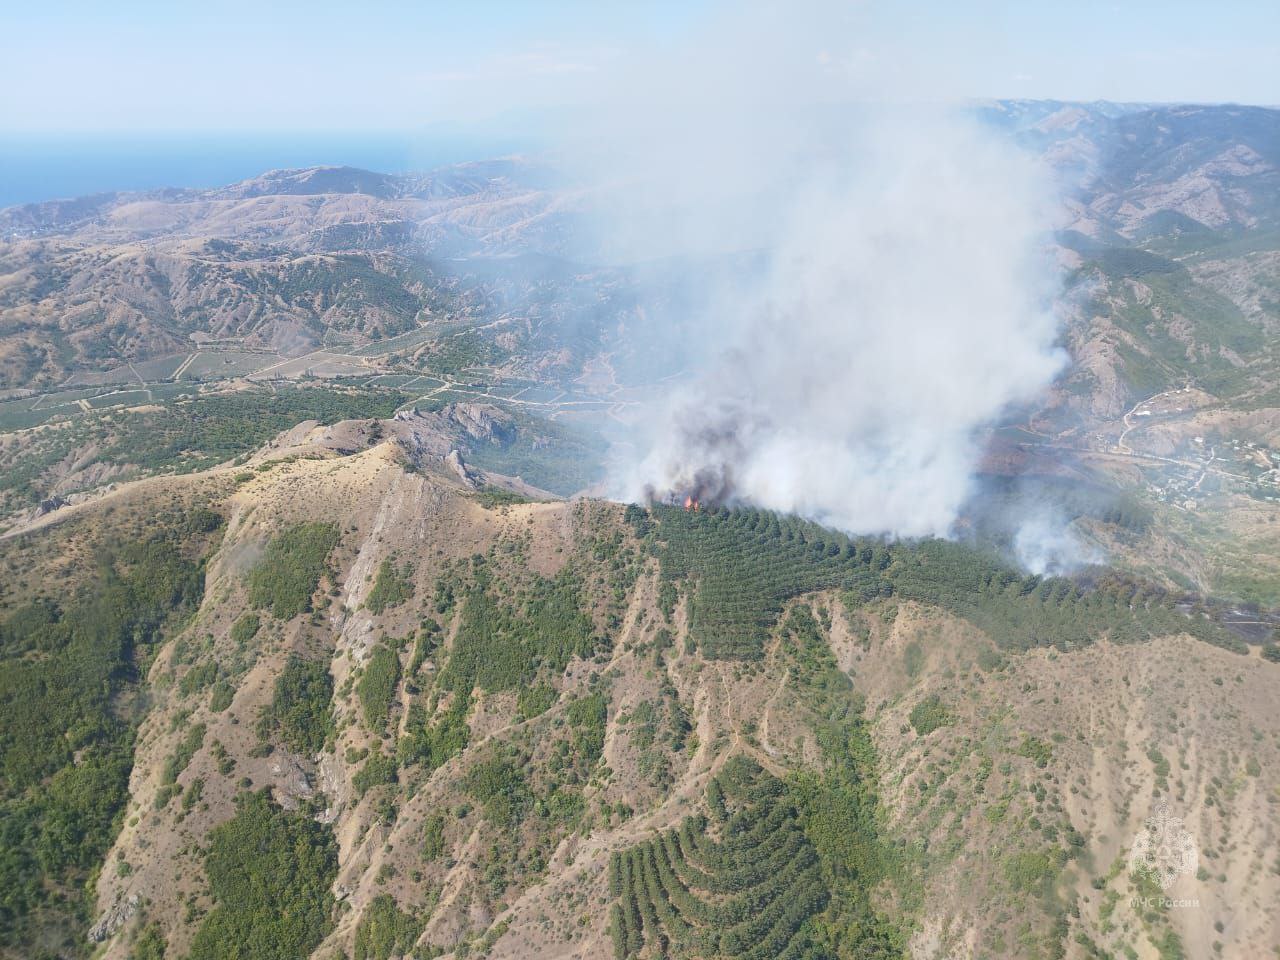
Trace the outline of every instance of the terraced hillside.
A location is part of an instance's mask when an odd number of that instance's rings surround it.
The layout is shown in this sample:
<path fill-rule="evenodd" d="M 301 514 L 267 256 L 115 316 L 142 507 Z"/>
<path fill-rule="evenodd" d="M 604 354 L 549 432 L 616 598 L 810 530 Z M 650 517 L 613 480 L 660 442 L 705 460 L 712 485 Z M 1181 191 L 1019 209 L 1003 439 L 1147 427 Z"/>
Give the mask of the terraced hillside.
<path fill-rule="evenodd" d="M 610 887 L 620 901 L 611 908 L 611 928 L 618 959 L 644 955 L 761 958 L 796 958 L 822 956 L 814 942 L 813 919 L 825 909 L 830 897 L 814 847 L 806 837 L 796 809 L 781 782 L 750 760 L 735 756 L 710 783 L 706 801 L 714 819 L 699 815 L 643 844 L 613 856 L 610 865 Z"/>
<path fill-rule="evenodd" d="M 894 596 L 933 603 L 973 620 L 1004 646 L 1023 648 L 1047 644 L 1062 647 L 1087 643 L 1100 636 L 1126 642 L 1172 632 L 1189 632 L 1230 649 L 1243 650 L 1243 643 L 1198 612 L 1190 618 L 1175 608 L 1179 595 L 1148 584 L 1116 577 L 1086 589 L 1070 579 L 1021 575 L 987 554 L 938 539 L 905 545 L 854 539 L 800 519 L 748 508 L 707 512 L 657 507 L 661 523 L 655 536 L 665 582 L 687 581 L 691 586 L 688 610 L 690 634 L 706 657 L 758 659 L 787 601 L 809 592 L 835 589 L 849 592 L 854 602 Z"/>

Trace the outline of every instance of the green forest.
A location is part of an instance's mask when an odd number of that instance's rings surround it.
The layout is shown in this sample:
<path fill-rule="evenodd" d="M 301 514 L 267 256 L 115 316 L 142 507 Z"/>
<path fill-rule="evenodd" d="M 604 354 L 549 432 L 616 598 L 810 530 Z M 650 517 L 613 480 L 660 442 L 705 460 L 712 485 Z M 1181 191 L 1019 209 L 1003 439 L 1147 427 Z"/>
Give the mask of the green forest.
<path fill-rule="evenodd" d="M 1184 613 L 1176 607 L 1180 597 L 1160 588 L 1114 574 L 1088 587 L 1074 580 L 1020 574 L 992 554 L 960 543 L 933 539 L 893 543 L 875 539 L 855 539 L 798 518 L 750 508 L 691 511 L 657 505 L 652 511 L 656 526 L 645 534 L 666 582 L 688 587 L 690 632 L 705 655 L 714 659 L 758 659 L 787 601 L 810 591 L 837 589 L 854 605 L 878 597 L 895 597 L 937 605 L 973 622 L 1002 647 L 1013 649 L 1088 644 L 1106 635 L 1116 642 L 1134 642 L 1184 631 L 1212 644 L 1243 652 L 1246 645 L 1201 612 Z"/>
<path fill-rule="evenodd" d="M 120 696 L 139 685 L 157 648 L 201 601 L 204 580 L 202 562 L 192 554 L 216 534 L 221 518 L 204 510 L 174 520 L 166 529 L 143 540 L 98 547 L 93 569 L 82 588 L 62 600 L 37 599 L 13 610 L 0 624 L 0 942 L 10 946 L 60 938 L 76 954 L 89 920 L 89 889 L 85 885 L 114 839 L 127 798 L 137 715 L 120 709 Z"/>
<path fill-rule="evenodd" d="M 212 830 L 204 865 L 214 906 L 197 929 L 189 960 L 277 960 L 308 955 L 330 929 L 333 900 L 330 887 L 337 872 L 337 846 L 329 827 L 317 823 L 307 811 L 287 812 L 272 802 L 267 791 L 239 795 L 235 817 Z"/>

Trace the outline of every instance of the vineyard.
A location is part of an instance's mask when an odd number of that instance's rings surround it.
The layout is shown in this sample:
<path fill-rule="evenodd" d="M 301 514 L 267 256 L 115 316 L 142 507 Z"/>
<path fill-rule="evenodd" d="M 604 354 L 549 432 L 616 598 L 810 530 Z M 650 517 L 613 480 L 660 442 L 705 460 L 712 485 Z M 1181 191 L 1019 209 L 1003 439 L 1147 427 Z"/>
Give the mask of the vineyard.
<path fill-rule="evenodd" d="M 784 783 L 744 757 L 734 757 L 707 787 L 708 817 L 698 815 L 644 843 L 614 855 L 610 865 L 610 889 L 618 901 L 611 910 L 611 928 L 617 960 L 641 956 L 717 956 L 741 958 L 796 958 L 824 956 L 815 943 L 811 920 L 825 909 L 830 898 L 816 850 L 807 837 Z"/>

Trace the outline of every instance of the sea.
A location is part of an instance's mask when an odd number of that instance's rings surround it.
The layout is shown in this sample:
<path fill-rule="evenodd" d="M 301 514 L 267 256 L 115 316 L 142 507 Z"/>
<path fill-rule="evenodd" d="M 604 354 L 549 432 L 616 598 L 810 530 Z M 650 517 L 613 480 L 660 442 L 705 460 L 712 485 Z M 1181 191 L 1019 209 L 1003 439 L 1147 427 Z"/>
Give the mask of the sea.
<path fill-rule="evenodd" d="M 415 135 L 323 134 L 266 135 L 202 134 L 185 135 L 122 135 L 0 136 L 0 207 L 116 191 L 141 191 L 167 187 L 200 188 L 226 185 L 273 169 L 329 165 L 348 165 L 385 173 L 422 172 L 453 163 L 504 156 L 529 149 L 529 142 L 510 138 Z"/>

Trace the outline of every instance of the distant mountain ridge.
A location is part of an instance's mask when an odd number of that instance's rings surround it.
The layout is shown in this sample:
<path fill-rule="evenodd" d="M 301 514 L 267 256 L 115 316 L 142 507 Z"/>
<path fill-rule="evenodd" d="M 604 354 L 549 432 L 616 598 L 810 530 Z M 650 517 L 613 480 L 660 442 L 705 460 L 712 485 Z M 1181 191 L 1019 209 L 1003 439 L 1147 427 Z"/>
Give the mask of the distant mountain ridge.
<path fill-rule="evenodd" d="M 543 160 L 517 156 L 451 165 L 421 174 L 385 174 L 343 165 L 275 170 L 222 187 L 105 194 L 0 209 L 0 389 L 57 383 L 74 373 L 183 351 L 196 338 L 241 337 L 248 347 L 316 346 L 332 335 L 360 345 L 419 327 L 439 282 L 423 282 L 425 262 L 526 254 L 565 256 L 571 245 L 582 197 Z M 1161 255 L 1270 234 L 1280 228 L 1280 111 L 1256 107 L 1014 101 L 973 105 L 976 116 L 1044 157 L 1060 174 L 1069 206 L 1062 228 L 1097 243 L 1119 246 L 1145 245 Z"/>
<path fill-rule="evenodd" d="M 0 209 L 0 236 L 16 239 L 85 228 L 117 207 L 143 202 L 177 204 L 250 199 L 273 196 L 314 197 L 329 195 L 362 195 L 383 201 L 412 200 L 441 201 L 490 192 L 515 192 L 547 185 L 549 172 L 544 166 L 517 156 L 456 164 L 419 174 L 386 174 L 349 166 L 326 166 L 274 169 L 257 176 L 220 187 L 204 189 L 170 187 L 146 191 L 101 193 L 85 197 L 36 202 Z"/>
<path fill-rule="evenodd" d="M 979 117 L 1040 154 L 1074 186 L 1074 196 L 1084 207 L 1084 218 L 1094 232 L 1110 230 L 1130 239 L 1177 233 L 1189 221 L 1211 229 L 1251 230 L 1280 227 L 1280 109 L 1233 105 L 1076 103 L 1052 101 L 1000 101 L 976 107 Z"/>

